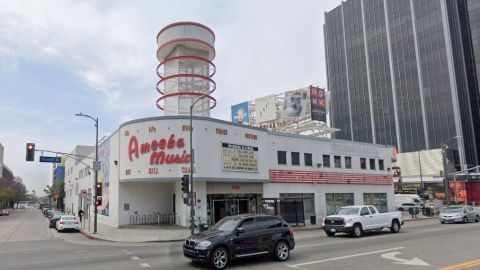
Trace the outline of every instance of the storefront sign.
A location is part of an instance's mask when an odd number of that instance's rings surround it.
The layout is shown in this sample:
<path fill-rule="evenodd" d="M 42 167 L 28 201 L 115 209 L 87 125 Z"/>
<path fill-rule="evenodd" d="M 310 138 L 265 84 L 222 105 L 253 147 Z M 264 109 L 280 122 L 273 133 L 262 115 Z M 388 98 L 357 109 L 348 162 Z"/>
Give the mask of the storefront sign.
<path fill-rule="evenodd" d="M 145 142 L 140 144 L 140 146 L 136 136 L 131 136 L 129 141 L 128 148 L 128 157 L 130 161 L 134 161 L 134 159 L 138 159 L 140 155 L 149 154 L 150 156 L 150 165 L 169 164 L 181 164 L 190 162 L 190 154 L 187 153 L 187 150 L 183 150 L 181 153 L 175 152 L 175 150 L 184 149 L 185 145 L 184 138 L 175 138 L 175 134 L 171 134 L 168 139 L 164 138 L 160 138 L 159 140 L 153 140 L 150 142 Z"/>
<path fill-rule="evenodd" d="M 222 169 L 226 171 L 256 172 L 258 172 L 258 147 L 247 146 L 243 145 L 232 144 L 226 143 L 222 143 Z"/>

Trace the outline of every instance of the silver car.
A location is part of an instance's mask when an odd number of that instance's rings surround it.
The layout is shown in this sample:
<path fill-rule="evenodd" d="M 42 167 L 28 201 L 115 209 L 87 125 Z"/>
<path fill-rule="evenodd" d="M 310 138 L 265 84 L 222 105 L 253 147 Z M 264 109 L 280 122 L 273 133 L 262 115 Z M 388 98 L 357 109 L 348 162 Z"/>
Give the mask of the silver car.
<path fill-rule="evenodd" d="M 452 223 L 461 222 L 466 223 L 476 221 L 474 222 L 478 222 L 480 221 L 480 217 L 478 213 L 471 206 L 467 205 L 454 205 L 456 206 L 451 206 L 444 209 L 442 213 L 440 213 L 439 218 L 440 222 L 443 223 Z"/>

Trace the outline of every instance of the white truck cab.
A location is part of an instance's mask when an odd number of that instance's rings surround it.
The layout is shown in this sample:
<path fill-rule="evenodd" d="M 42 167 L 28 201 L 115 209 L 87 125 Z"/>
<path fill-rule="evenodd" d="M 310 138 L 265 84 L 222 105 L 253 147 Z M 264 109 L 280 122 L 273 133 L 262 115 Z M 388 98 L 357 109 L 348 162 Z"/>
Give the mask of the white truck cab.
<path fill-rule="evenodd" d="M 337 214 L 328 216 L 324 219 L 323 225 L 323 229 L 328 236 L 333 236 L 339 232 L 348 233 L 356 237 L 361 237 L 364 232 L 369 231 L 380 231 L 388 227 L 392 233 L 398 233 L 404 223 L 400 212 L 392 212 L 380 213 L 375 206 L 369 205 L 355 205 L 353 206 L 348 206 L 340 208 Z"/>

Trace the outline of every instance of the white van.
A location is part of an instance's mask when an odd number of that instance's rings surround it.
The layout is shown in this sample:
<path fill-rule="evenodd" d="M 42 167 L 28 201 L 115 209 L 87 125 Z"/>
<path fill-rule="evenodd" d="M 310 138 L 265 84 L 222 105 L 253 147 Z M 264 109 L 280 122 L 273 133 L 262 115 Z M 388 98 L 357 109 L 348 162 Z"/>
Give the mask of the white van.
<path fill-rule="evenodd" d="M 415 194 L 395 194 L 395 205 L 399 205 L 403 203 L 415 203 L 420 205 L 423 201 L 422 199 L 419 195 Z"/>

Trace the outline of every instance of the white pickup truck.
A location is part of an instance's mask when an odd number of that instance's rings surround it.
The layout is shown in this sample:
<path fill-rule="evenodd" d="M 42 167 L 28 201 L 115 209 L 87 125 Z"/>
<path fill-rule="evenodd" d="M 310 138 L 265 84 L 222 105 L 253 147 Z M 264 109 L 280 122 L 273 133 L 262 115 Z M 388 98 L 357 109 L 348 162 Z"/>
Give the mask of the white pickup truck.
<path fill-rule="evenodd" d="M 348 233 L 355 237 L 361 237 L 364 232 L 369 231 L 380 231 L 388 227 L 392 233 L 398 233 L 404 223 L 400 212 L 394 212 L 380 213 L 374 206 L 368 205 L 356 205 L 354 206 L 348 206 L 340 208 L 337 214 L 328 216 L 323 220 L 323 229 L 327 235 L 331 237 L 340 232 L 344 233 Z"/>

